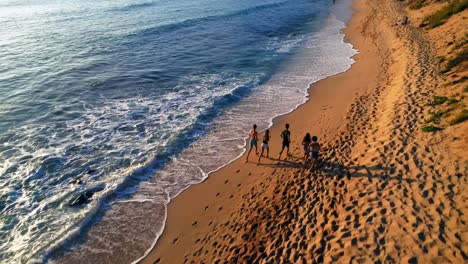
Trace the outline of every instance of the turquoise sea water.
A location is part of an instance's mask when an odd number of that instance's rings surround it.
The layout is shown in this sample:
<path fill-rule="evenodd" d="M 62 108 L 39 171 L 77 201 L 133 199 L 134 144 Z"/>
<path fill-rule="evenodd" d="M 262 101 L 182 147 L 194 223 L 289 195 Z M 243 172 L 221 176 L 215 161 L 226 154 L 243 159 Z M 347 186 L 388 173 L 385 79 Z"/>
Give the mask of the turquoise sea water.
<path fill-rule="evenodd" d="M 235 158 L 243 151 L 245 134 L 253 122 L 266 129 L 274 116 L 290 111 L 306 100 L 306 89 L 310 83 L 345 70 L 352 64 L 351 56 L 355 53 L 351 46 L 343 42 L 340 32 L 348 15 L 349 1 L 337 1 L 337 7 L 328 0 L 269 0 L 249 1 L 207 0 L 189 1 L 185 0 L 47 1 L 6 0 L 0 3 L 0 185 L 0 259 L 2 263 L 45 262 L 75 262 L 98 259 L 102 262 L 131 262 L 142 256 L 154 244 L 164 225 L 167 203 L 182 190 L 206 178 L 209 173 Z"/>

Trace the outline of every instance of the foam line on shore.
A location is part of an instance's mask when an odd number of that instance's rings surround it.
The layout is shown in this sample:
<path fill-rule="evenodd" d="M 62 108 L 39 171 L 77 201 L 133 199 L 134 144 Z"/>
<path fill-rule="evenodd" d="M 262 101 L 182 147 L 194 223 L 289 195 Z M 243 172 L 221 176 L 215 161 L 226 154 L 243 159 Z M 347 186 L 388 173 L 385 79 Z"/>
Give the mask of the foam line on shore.
<path fill-rule="evenodd" d="M 340 74 L 349 70 L 356 61 L 352 58 L 359 53 L 350 42 L 345 41 L 346 37 L 342 31 L 346 28 L 346 24 L 351 15 L 339 18 L 337 12 L 332 12 L 330 16 L 342 23 L 341 29 L 338 31 L 341 38 L 341 44 L 347 45 L 349 49 L 353 51 L 353 55 L 349 57 L 350 63 L 341 71 L 325 76 L 322 78 L 309 82 L 307 86 L 301 92 L 303 95 L 302 101 L 289 110 L 275 115 L 268 120 L 268 124 L 266 128 L 259 131 L 262 132 L 267 129 L 269 129 L 275 125 L 275 120 L 293 112 L 301 106 L 309 101 L 309 89 L 312 89 L 314 84 L 323 80 Z M 247 150 L 247 139 L 244 139 L 244 146 L 239 154 L 234 158 L 230 160 L 225 164 L 222 165 L 217 168 L 204 173 L 200 167 L 196 166 L 202 173 L 205 176 L 199 181 L 193 183 L 182 189 L 169 200 L 169 203 L 177 197 L 183 192 L 195 184 L 199 184 L 202 183 L 210 177 L 210 175 L 219 171 L 230 165 L 241 158 Z M 159 236 L 155 238 L 150 248 L 146 251 L 144 255 L 132 262 L 132 264 L 138 263 L 147 257 L 155 247 L 161 235 L 164 231 L 167 222 L 165 222 L 161 232 Z M 351 14 L 350 6 L 351 0 L 341 1 L 345 9 L 348 8 Z M 223 140 L 225 141 L 239 140 L 235 138 L 230 139 Z M 165 221 L 167 220 L 167 210 L 166 212 Z"/>

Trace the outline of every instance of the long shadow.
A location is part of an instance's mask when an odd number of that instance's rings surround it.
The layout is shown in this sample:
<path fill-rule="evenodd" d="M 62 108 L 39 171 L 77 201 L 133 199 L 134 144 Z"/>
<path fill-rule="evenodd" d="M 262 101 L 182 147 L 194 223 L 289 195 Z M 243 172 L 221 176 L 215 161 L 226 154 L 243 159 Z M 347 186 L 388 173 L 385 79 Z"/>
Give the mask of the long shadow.
<path fill-rule="evenodd" d="M 302 164 L 300 163 L 296 163 L 292 162 L 286 163 L 276 162 L 278 163 L 261 163 L 257 165 L 262 166 L 263 166 L 271 168 L 302 168 Z"/>
<path fill-rule="evenodd" d="M 348 166 L 338 163 L 322 159 L 317 162 L 316 168 L 311 172 L 315 174 L 319 173 L 326 175 L 330 177 L 347 178 L 349 181 L 353 178 L 368 178 L 370 182 L 374 179 L 391 181 L 395 181 L 406 182 L 410 184 L 414 182 L 418 181 L 418 179 L 406 178 L 405 179 L 401 173 L 396 174 L 394 168 L 378 164 L 371 166 L 362 165 L 352 166 Z M 310 164 L 307 164 L 306 168 L 302 170 L 302 174 L 307 173 Z"/>
<path fill-rule="evenodd" d="M 302 168 L 303 166 L 302 162 L 293 161 L 291 160 L 279 159 L 271 157 L 269 158 L 262 158 L 262 160 L 259 164 L 256 162 L 251 162 L 253 163 L 257 163 L 258 166 L 263 166 L 271 168 Z M 299 160 L 298 158 L 291 155 L 287 158 L 292 159 Z M 269 160 L 274 162 L 265 163 L 264 160 Z"/>

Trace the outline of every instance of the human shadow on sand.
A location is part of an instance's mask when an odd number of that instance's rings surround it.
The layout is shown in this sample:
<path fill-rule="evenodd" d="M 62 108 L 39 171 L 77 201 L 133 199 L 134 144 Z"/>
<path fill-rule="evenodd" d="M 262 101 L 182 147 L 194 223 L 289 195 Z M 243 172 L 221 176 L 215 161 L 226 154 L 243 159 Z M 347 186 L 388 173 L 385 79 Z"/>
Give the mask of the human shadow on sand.
<path fill-rule="evenodd" d="M 366 177 L 370 182 L 374 179 L 381 180 L 392 180 L 404 182 L 411 183 L 418 181 L 418 179 L 410 178 L 405 178 L 403 173 L 400 171 L 397 172 L 394 167 L 377 164 L 371 166 L 363 165 L 356 165 L 348 166 L 338 163 L 333 162 L 326 160 L 319 160 L 315 169 L 311 172 L 308 169 L 308 165 L 304 170 L 303 168 L 302 174 L 312 173 L 314 175 L 318 174 L 325 175 L 329 177 L 336 177 L 340 179 L 345 178 L 349 180 L 353 178 Z"/>
<path fill-rule="evenodd" d="M 254 162 L 259 166 L 263 166 L 271 168 L 300 168 L 304 167 L 302 161 L 296 161 L 299 159 L 293 156 L 288 156 L 289 160 L 285 159 L 279 159 L 271 157 L 269 158 L 262 158 L 262 160 L 260 163 Z"/>

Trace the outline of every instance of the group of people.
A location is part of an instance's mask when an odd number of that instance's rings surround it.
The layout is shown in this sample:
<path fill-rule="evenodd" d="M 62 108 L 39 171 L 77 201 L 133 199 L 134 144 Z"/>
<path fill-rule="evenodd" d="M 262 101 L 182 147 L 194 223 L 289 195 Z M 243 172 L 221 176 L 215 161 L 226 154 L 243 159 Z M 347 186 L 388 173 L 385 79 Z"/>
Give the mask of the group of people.
<path fill-rule="evenodd" d="M 255 146 L 255 151 L 258 158 L 258 163 L 259 165 L 264 153 L 266 152 L 266 157 L 269 158 L 269 149 L 270 133 L 269 129 L 265 130 L 261 146 L 261 152 L 259 156 L 258 151 L 258 137 L 257 126 L 255 123 L 252 128 L 249 132 L 249 149 L 246 158 L 246 163 L 248 162 L 251 151 Z M 304 153 L 304 166 L 306 166 L 307 161 L 310 157 L 311 161 L 310 169 L 314 168 L 318 160 L 321 147 L 316 136 L 311 137 L 310 133 L 306 133 L 304 137 L 302 142 Z M 282 146 L 281 150 L 279 154 L 278 160 L 281 160 L 281 156 L 285 148 L 288 156 L 291 140 L 291 133 L 289 129 L 289 124 L 285 124 L 285 129 L 281 132 L 280 136 L 282 141 Z"/>

